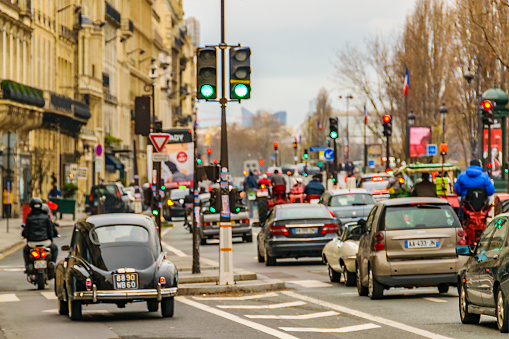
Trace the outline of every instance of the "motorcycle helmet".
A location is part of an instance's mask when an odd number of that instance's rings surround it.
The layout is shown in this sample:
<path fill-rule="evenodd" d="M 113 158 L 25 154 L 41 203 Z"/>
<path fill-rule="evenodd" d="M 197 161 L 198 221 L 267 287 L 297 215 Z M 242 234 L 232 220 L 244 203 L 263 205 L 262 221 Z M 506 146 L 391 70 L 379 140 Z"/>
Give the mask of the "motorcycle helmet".
<path fill-rule="evenodd" d="M 41 209 L 43 204 L 42 200 L 38 197 L 35 197 L 30 200 L 30 208 L 33 210 L 39 210 Z"/>
<path fill-rule="evenodd" d="M 49 206 L 45 203 L 44 203 L 41 208 L 41 210 L 45 212 L 49 215 L 51 211 L 50 210 Z"/>

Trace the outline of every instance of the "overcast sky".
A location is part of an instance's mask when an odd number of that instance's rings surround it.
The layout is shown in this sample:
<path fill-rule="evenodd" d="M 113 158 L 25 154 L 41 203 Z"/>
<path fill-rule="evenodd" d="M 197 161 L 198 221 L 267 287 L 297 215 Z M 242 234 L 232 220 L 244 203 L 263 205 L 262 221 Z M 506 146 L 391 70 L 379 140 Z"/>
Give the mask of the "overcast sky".
<path fill-rule="evenodd" d="M 303 122 L 309 110 L 310 101 L 315 98 L 320 88 L 324 87 L 330 91 L 333 107 L 337 110 L 345 110 L 346 103 L 336 98 L 340 95 L 346 94 L 334 80 L 334 72 L 335 52 L 344 47 L 346 43 L 362 46 L 365 38 L 378 32 L 387 33 L 399 31 L 404 23 L 406 16 L 412 9 L 417 0 L 225 0 L 226 16 L 226 43 L 231 44 L 240 44 L 251 48 L 251 73 L 252 88 L 251 99 L 227 105 L 228 122 L 240 121 L 240 105 L 253 112 L 262 109 L 272 112 L 287 110 L 288 114 L 288 124 L 296 127 Z M 200 46 L 220 43 L 220 0 L 183 0 L 185 17 L 195 17 L 200 23 Z M 220 123 L 220 113 L 219 104 L 200 102 L 198 106 L 198 119 L 201 127 Z M 228 70 L 226 76 L 228 82 Z"/>

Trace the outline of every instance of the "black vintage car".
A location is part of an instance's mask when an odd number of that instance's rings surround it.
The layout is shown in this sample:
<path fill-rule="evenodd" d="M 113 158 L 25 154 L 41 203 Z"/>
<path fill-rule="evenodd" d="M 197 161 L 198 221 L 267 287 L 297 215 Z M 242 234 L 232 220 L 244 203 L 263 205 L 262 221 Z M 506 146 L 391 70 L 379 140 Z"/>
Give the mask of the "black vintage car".
<path fill-rule="evenodd" d="M 55 292 L 58 299 L 60 315 L 69 315 L 72 320 L 79 320 L 82 316 L 82 304 L 114 303 L 123 308 L 129 302 L 146 301 L 149 313 L 157 311 L 160 303 L 163 317 L 172 317 L 174 312 L 174 297 L 177 292 L 178 271 L 172 262 L 167 261 L 161 247 L 155 225 L 152 219 L 146 216 L 133 214 L 104 214 L 86 218 L 77 222 L 74 228 L 70 246 L 62 246 L 62 251 L 69 251 L 67 257 L 58 263 L 56 270 Z"/>
<path fill-rule="evenodd" d="M 497 317 L 498 330 L 504 333 L 509 332 L 509 245 L 508 241 L 509 223 L 509 213 L 505 213 L 496 216 L 489 224 L 481 236 L 477 245 L 473 251 L 467 246 L 457 246 L 457 254 L 470 256 L 458 274 L 459 308 L 460 318 L 463 324 L 479 324 L 481 314 Z"/>

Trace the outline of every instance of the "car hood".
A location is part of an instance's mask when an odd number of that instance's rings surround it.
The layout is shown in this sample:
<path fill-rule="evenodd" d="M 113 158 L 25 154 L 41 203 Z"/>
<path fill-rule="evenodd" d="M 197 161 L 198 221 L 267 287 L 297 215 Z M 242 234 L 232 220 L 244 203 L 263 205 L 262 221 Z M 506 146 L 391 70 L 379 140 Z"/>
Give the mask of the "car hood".
<path fill-rule="evenodd" d="M 353 206 L 337 207 L 329 207 L 329 209 L 335 216 L 337 218 L 341 220 L 343 218 L 353 218 L 351 219 L 367 217 L 374 205 L 370 204 L 368 205 Z"/>

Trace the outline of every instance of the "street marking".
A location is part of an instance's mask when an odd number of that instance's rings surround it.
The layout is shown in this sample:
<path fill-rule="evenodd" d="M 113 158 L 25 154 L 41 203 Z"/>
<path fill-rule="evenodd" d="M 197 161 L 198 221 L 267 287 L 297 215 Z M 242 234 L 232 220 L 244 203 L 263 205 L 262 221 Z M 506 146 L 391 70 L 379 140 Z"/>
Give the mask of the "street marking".
<path fill-rule="evenodd" d="M 161 238 L 163 238 L 167 233 L 173 229 L 173 227 L 168 227 L 170 228 L 164 228 L 166 229 L 162 230 L 161 234 Z"/>
<path fill-rule="evenodd" d="M 367 313 L 342 306 L 327 302 L 290 291 L 282 291 L 281 293 L 297 299 L 303 300 L 312 303 L 335 310 L 340 312 L 347 313 L 354 316 L 395 328 L 408 332 L 422 336 L 427 338 L 440 339 L 451 339 L 451 338 L 434 333 L 411 326 L 391 320 L 381 317 L 373 315 Z"/>
<path fill-rule="evenodd" d="M 264 294 L 252 295 L 237 297 L 191 297 L 195 300 L 200 300 L 227 301 L 236 301 L 249 300 L 263 298 L 273 297 L 277 297 L 279 295 L 278 294 L 274 292 L 270 292 Z"/>
<path fill-rule="evenodd" d="M 282 308 L 298 306 L 304 305 L 307 303 L 300 301 L 296 301 L 294 302 L 290 302 L 274 304 L 266 305 L 217 305 L 218 308 L 229 309 L 271 309 Z"/>
<path fill-rule="evenodd" d="M 186 257 L 187 255 L 182 251 L 170 245 L 163 241 L 161 241 L 161 243 L 165 249 L 169 251 L 174 253 L 175 254 L 180 257 Z"/>
<path fill-rule="evenodd" d="M 287 339 L 299 339 L 296 337 L 291 335 L 277 330 L 242 318 L 238 316 L 228 313 L 206 305 L 193 301 L 184 297 L 175 297 L 176 300 L 183 303 L 207 312 L 224 318 L 246 326 L 273 336 L 278 338 Z"/>
<path fill-rule="evenodd" d="M 433 297 L 425 297 L 422 299 L 427 300 L 432 302 L 441 303 L 447 303 L 447 301 L 445 300 Z"/>
<path fill-rule="evenodd" d="M 295 284 L 306 288 L 313 288 L 330 287 L 333 285 L 329 283 L 325 283 L 317 280 L 296 280 L 294 281 L 287 281 L 287 283 Z"/>
<path fill-rule="evenodd" d="M 14 294 L 0 294 L 0 302 L 15 302 L 20 301 L 18 297 Z"/>
<path fill-rule="evenodd" d="M 219 266 L 219 263 L 216 261 L 206 258 L 201 257 L 200 260 L 202 262 L 208 265 L 213 266 Z"/>
<path fill-rule="evenodd" d="M 350 326 L 339 328 L 310 328 L 288 327 L 278 327 L 284 331 L 293 332 L 307 332 L 330 333 L 344 333 L 372 329 L 376 328 L 380 328 L 381 326 L 369 323 L 367 324 Z"/>
<path fill-rule="evenodd" d="M 83 309 L 83 314 L 99 314 L 99 313 L 103 315 L 112 315 L 112 313 L 106 310 L 87 310 Z M 59 313 L 58 309 L 47 309 L 49 310 L 44 310 L 41 312 L 48 313 L 57 314 Z"/>
<path fill-rule="evenodd" d="M 46 299 L 51 300 L 56 300 L 57 298 L 54 292 L 44 291 L 46 292 L 40 292 Z"/>
<path fill-rule="evenodd" d="M 23 248 L 25 246 L 25 242 L 18 243 L 20 244 L 14 246 L 10 249 L 2 253 L 0 253 L 0 259 L 3 259 L 12 254 Z"/>
<path fill-rule="evenodd" d="M 303 320 L 319 318 L 337 315 L 340 313 L 333 311 L 326 311 L 324 312 L 320 312 L 307 314 L 297 315 L 246 315 L 244 316 L 250 318 L 255 319 L 271 319 L 294 320 Z"/>
<path fill-rule="evenodd" d="M 342 292 L 344 293 L 339 293 L 342 295 L 358 295 L 358 292 Z"/>

